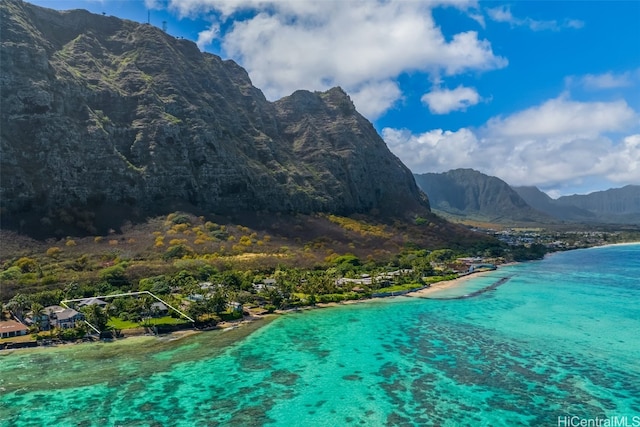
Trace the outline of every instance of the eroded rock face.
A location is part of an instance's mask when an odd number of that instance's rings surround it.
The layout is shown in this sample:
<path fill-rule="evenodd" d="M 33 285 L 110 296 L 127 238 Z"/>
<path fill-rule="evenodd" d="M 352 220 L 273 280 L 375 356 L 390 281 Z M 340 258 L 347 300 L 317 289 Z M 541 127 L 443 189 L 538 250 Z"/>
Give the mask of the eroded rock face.
<path fill-rule="evenodd" d="M 426 197 L 419 191 L 409 170 L 391 153 L 369 122 L 356 111 L 348 96 L 338 87 L 323 93 L 299 91 L 274 103 L 267 101 L 261 91 L 253 86 L 245 70 L 233 62 L 199 51 L 193 42 L 171 37 L 155 27 L 81 11 L 57 12 L 14 0 L 0 3 L 2 24 L 1 69 L 1 199 L 4 221 L 19 219 L 44 226 L 66 215 L 66 221 L 88 225 L 96 215 L 116 220 L 119 216 L 163 213 L 178 206 L 192 206 L 218 213 L 258 210 L 307 213 L 325 210 L 342 214 L 375 210 L 392 214 L 428 209 Z"/>

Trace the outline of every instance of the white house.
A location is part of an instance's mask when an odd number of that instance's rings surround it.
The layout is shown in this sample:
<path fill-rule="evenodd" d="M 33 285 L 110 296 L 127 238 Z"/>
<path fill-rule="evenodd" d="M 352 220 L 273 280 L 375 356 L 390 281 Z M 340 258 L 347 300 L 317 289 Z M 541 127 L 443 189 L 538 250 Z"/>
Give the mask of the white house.
<path fill-rule="evenodd" d="M 28 328 L 23 324 L 13 320 L 7 321 L 0 321 L 0 338 L 7 338 L 26 335 L 28 332 Z"/>

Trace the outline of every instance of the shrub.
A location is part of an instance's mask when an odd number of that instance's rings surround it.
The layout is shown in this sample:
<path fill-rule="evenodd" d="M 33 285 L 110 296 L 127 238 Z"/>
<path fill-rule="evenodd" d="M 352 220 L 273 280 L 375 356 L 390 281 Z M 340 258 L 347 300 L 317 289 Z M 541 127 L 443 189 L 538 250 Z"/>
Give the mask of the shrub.
<path fill-rule="evenodd" d="M 139 291 L 150 291 L 155 294 L 170 294 L 170 286 L 165 276 L 162 275 L 153 277 L 140 279 L 139 284 Z"/>
<path fill-rule="evenodd" d="M 77 242 L 76 244 L 75 240 L 70 239 L 66 241 L 65 245 L 69 247 L 72 247 L 77 245 Z"/>
<path fill-rule="evenodd" d="M 157 236 L 155 240 L 155 242 L 154 246 L 156 247 L 160 247 L 164 246 L 164 237 L 162 236 Z"/>
<path fill-rule="evenodd" d="M 15 266 L 19 267 L 22 272 L 24 273 L 33 272 L 37 271 L 37 263 L 34 259 L 27 257 L 22 257 L 15 262 Z"/>
<path fill-rule="evenodd" d="M 179 212 L 174 212 L 176 213 L 169 214 L 166 219 L 174 224 L 186 224 L 190 225 L 190 219 L 188 214 Z"/>
<path fill-rule="evenodd" d="M 46 255 L 53 258 L 54 258 L 58 257 L 62 251 L 60 247 L 52 247 L 48 249 L 47 248 Z"/>
<path fill-rule="evenodd" d="M 119 285 L 126 282 L 125 273 L 125 268 L 122 264 L 118 264 L 111 267 L 108 267 L 99 272 L 99 278 L 113 285 Z"/>
<path fill-rule="evenodd" d="M 18 279 L 22 274 L 22 270 L 17 266 L 13 266 L 1 272 L 0 273 L 0 280 L 11 280 Z"/>
<path fill-rule="evenodd" d="M 177 245 L 169 247 L 163 256 L 164 260 L 165 259 L 181 258 L 194 252 L 190 247 L 183 244 L 179 244 Z"/>
<path fill-rule="evenodd" d="M 80 339 L 86 335 L 86 328 L 81 327 L 74 328 L 64 329 L 59 332 L 59 338 L 64 341 L 70 341 Z"/>
<path fill-rule="evenodd" d="M 169 245 L 172 246 L 183 245 L 187 243 L 187 240 L 185 239 L 172 239 L 169 241 Z"/>
<path fill-rule="evenodd" d="M 56 275 L 47 275 L 42 278 L 41 283 L 43 285 L 49 285 L 54 284 L 59 282 L 59 277 Z"/>
<path fill-rule="evenodd" d="M 215 223 L 208 221 L 204 224 L 204 225 L 207 230 L 211 232 L 219 229 L 219 225 Z"/>
<path fill-rule="evenodd" d="M 414 220 L 415 225 L 419 225 L 417 226 L 423 225 L 429 222 L 428 221 L 428 220 L 419 216 L 416 216 Z"/>
<path fill-rule="evenodd" d="M 190 225 L 191 224 L 185 223 L 181 223 L 173 226 L 174 227 L 170 228 L 178 233 L 183 233 L 187 231 Z"/>
<path fill-rule="evenodd" d="M 373 236 L 377 237 L 388 238 L 392 236 L 391 232 L 386 231 L 386 227 L 383 225 L 374 225 L 370 224 L 350 218 L 333 215 L 328 215 L 327 219 L 332 222 L 339 225 L 342 228 L 346 230 L 358 233 L 363 236 Z"/>
<path fill-rule="evenodd" d="M 360 259 L 354 255 L 352 254 L 344 254 L 346 255 L 339 256 L 334 258 L 332 262 L 337 265 L 342 264 L 348 264 L 352 266 L 357 266 L 361 265 Z"/>

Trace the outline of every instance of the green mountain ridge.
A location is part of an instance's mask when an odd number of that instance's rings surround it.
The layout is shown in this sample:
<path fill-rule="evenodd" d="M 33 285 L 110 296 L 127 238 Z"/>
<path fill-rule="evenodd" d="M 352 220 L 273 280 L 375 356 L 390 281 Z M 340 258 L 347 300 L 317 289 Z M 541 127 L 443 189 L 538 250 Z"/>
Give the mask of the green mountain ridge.
<path fill-rule="evenodd" d="M 486 175 L 472 169 L 457 169 L 442 173 L 427 173 L 414 175 L 417 183 L 429 198 L 433 209 L 457 217 L 499 223 L 515 223 L 552 222 L 553 218 L 531 207 L 506 183 L 498 178 Z"/>
<path fill-rule="evenodd" d="M 621 188 L 615 188 L 583 195 L 562 196 L 557 199 L 553 199 L 535 187 L 514 187 L 515 191 L 532 206 L 537 209 L 564 221 L 579 222 L 613 223 L 626 224 L 640 224 L 640 185 L 628 185 Z"/>
<path fill-rule="evenodd" d="M 498 178 L 486 175 L 472 169 L 457 169 L 442 173 L 414 174 L 417 183 L 430 199 L 431 205 L 434 210 L 457 218 L 511 224 L 533 223 L 540 224 L 551 224 L 559 222 L 617 224 L 640 224 L 640 185 L 633 185 L 582 195 L 564 196 L 554 200 L 535 186 L 512 187 Z"/>
<path fill-rule="evenodd" d="M 394 216 L 429 215 L 429 202 L 417 186 L 410 171 L 391 152 L 368 120 L 358 113 L 347 94 L 338 87 L 322 93 L 301 91 L 272 103 L 251 82 L 245 70 L 233 62 L 199 51 L 195 43 L 173 37 L 152 26 L 76 10 L 61 12 L 38 7 L 16 0 L 1 2 L 2 35 L 0 69 L 3 101 L 0 119 L 2 226 L 46 234 L 83 232 L 91 234 L 132 219 L 164 214 L 179 209 L 220 214 L 249 212 L 300 213 L 329 212 L 338 214 L 373 213 Z"/>

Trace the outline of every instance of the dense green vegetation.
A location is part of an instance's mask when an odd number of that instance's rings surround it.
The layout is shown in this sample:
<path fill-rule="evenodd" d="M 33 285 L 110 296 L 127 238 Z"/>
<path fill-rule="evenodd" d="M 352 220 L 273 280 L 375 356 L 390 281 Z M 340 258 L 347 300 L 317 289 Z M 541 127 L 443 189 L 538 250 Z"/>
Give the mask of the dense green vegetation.
<path fill-rule="evenodd" d="M 443 226 L 422 217 L 411 224 L 376 224 L 363 219 L 328 216 L 302 217 L 275 223 L 267 227 L 224 224 L 178 212 L 148 222 L 143 226 L 132 227 L 108 235 L 40 242 L 30 241 L 6 247 L 2 253 L 0 276 L 1 302 L 14 313 L 20 316 L 66 300 L 136 291 L 149 291 L 204 325 L 242 317 L 243 310 L 256 310 L 266 312 L 307 305 L 365 298 L 375 294 L 403 291 L 454 278 L 469 267 L 460 261 L 460 257 L 481 257 L 486 262 L 498 263 L 541 258 L 550 248 L 541 244 L 511 245 L 487 238 L 473 238 L 466 242 L 454 242 L 451 247 L 433 246 L 420 234 L 421 230 Z M 172 309 L 166 314 L 151 312 L 153 298 L 145 297 L 106 298 L 107 308 L 92 306 L 83 309 L 86 318 L 101 330 L 180 325 L 187 321 Z M 36 324 L 32 332 L 40 337 L 53 336 L 69 339 L 77 338 L 82 331 L 42 331 Z M 620 234 L 603 234 L 608 243 L 622 238 Z"/>

